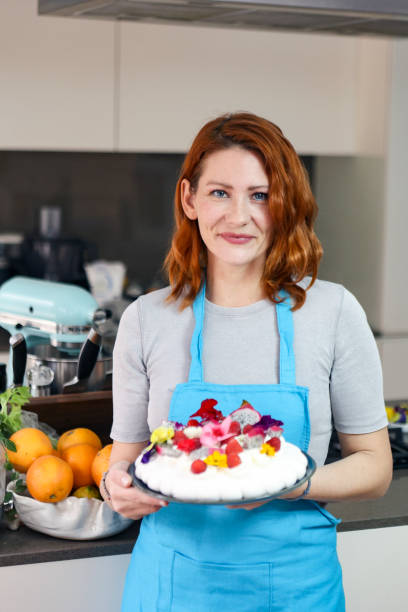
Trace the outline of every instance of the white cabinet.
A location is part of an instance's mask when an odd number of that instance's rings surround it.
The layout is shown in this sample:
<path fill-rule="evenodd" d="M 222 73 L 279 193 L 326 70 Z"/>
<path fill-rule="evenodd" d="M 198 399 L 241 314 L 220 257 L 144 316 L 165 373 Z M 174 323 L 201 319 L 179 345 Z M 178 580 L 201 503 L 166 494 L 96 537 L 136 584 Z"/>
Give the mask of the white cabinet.
<path fill-rule="evenodd" d="M 387 401 L 406 400 L 408 397 L 408 337 L 395 337 L 383 338 L 379 337 L 377 343 L 382 363 L 384 386 L 384 396 Z"/>
<path fill-rule="evenodd" d="M 193 137 L 204 122 L 222 113 L 245 110 L 263 115 L 280 126 L 299 152 L 321 154 L 354 154 L 357 145 L 356 126 L 360 52 L 363 46 L 359 39 L 351 37 L 214 28 L 143 24 L 124 22 L 120 25 L 119 149 L 125 151 L 186 151 Z M 371 45 L 365 42 L 365 55 Z"/>
<path fill-rule="evenodd" d="M 107 21 L 37 16 L 37 0 L 0 2 L 0 149 L 67 150 L 113 150 L 114 79 L 114 23 Z"/>

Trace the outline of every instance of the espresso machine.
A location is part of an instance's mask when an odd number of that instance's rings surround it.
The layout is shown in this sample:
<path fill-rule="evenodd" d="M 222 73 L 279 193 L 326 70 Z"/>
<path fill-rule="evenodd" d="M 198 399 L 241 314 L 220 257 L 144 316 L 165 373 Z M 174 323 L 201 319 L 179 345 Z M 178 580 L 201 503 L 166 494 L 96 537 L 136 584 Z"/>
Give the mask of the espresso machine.
<path fill-rule="evenodd" d="M 55 394 L 78 391 L 91 391 L 109 388 L 111 383 L 112 357 L 111 350 L 106 350 L 112 343 L 104 343 L 104 335 L 112 335 L 112 329 L 108 324 L 110 313 L 100 308 L 91 294 L 84 288 L 74 285 L 20 276 L 15 276 L 2 284 L 0 288 L 0 324 L 10 335 L 10 356 L 8 368 L 8 386 L 28 383 L 34 369 L 44 366 L 52 371 L 53 375 L 48 387 L 48 393 Z M 75 386 L 73 380 L 82 384 Z"/>

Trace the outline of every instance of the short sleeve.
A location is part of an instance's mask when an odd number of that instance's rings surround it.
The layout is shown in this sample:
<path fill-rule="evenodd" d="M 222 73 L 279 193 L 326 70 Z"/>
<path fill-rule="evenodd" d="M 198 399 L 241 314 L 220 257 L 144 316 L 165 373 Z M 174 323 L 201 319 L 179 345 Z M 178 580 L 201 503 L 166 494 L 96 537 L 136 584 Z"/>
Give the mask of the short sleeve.
<path fill-rule="evenodd" d="M 384 401 L 381 363 L 376 343 L 363 309 L 354 296 L 345 288 L 337 323 L 334 352 L 334 357 L 330 380 L 330 391 L 331 403 L 334 425 L 338 432 L 353 434 L 368 433 L 379 430 L 387 425 Z"/>
<path fill-rule="evenodd" d="M 139 300 L 135 300 L 123 313 L 119 326 L 113 353 L 113 423 L 111 433 L 111 438 L 117 441 L 131 443 L 146 441 L 150 436 L 147 420 L 149 393 L 149 384 L 143 357 L 142 330 Z"/>

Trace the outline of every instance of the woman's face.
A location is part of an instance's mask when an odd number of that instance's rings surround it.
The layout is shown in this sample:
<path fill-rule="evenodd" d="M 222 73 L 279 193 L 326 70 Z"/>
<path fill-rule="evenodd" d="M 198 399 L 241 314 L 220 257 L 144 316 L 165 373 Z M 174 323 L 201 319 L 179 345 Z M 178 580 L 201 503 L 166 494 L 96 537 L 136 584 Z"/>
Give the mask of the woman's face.
<path fill-rule="evenodd" d="M 263 166 L 257 155 L 240 147 L 235 147 L 218 151 L 210 155 L 204 160 L 202 172 L 196 192 L 192 192 L 189 181 L 183 180 L 181 187 L 183 209 L 188 218 L 197 220 L 201 236 L 208 250 L 208 263 L 221 262 L 236 266 L 251 266 L 255 264 L 264 265 L 267 250 L 271 243 L 272 230 L 268 199 L 269 182 Z"/>

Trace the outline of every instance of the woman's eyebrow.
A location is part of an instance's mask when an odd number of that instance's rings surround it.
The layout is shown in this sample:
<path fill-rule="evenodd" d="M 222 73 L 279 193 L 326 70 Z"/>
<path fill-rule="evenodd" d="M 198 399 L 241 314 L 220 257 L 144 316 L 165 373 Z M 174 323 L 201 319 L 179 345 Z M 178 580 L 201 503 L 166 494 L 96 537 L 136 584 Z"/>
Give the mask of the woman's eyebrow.
<path fill-rule="evenodd" d="M 228 189 L 233 189 L 233 186 L 222 182 L 214 181 L 213 180 L 206 183 L 206 186 L 213 185 L 221 186 Z M 268 189 L 270 185 L 258 185 L 254 186 L 250 186 L 248 187 L 248 191 L 250 191 L 258 189 Z"/>

